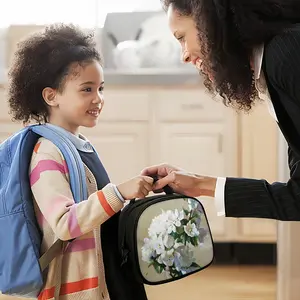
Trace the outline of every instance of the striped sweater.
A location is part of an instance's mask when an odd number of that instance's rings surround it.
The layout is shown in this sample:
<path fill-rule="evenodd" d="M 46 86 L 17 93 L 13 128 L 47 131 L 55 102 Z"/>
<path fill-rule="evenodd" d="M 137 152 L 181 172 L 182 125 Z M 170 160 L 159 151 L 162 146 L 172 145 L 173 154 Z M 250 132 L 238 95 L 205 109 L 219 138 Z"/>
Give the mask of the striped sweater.
<path fill-rule="evenodd" d="M 109 297 L 105 281 L 101 247 L 100 225 L 117 212 L 122 209 L 123 204 L 118 197 L 112 184 L 106 185 L 102 190 L 98 191 L 96 181 L 90 170 L 85 165 L 85 170 L 87 175 L 88 199 L 78 204 L 74 203 L 70 189 L 68 169 L 61 152 L 53 143 L 41 137 L 34 149 L 30 166 L 30 179 L 31 187 L 34 198 L 34 205 L 38 223 L 43 233 L 41 254 L 45 253 L 57 238 L 64 240 L 76 238 L 65 250 L 61 260 L 57 258 L 52 261 L 49 268 L 44 289 L 39 296 L 38 300 L 54 299 L 55 287 L 58 283 L 59 261 L 61 261 L 61 272 L 60 300 L 78 299 L 101 299 L 108 300 Z"/>

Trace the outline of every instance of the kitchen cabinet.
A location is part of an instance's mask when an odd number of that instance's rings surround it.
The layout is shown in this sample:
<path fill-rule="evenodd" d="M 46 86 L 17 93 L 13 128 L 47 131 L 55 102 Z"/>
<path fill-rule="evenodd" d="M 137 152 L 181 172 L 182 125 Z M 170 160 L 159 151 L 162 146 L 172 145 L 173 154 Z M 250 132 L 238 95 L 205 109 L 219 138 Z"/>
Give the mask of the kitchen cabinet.
<path fill-rule="evenodd" d="M 271 183 L 278 180 L 278 127 L 275 120 L 270 115 L 267 106 L 263 103 L 258 103 L 250 115 L 244 114 L 240 114 L 240 128 L 239 126 L 240 136 L 239 148 L 240 154 L 240 176 L 248 178 L 265 179 Z M 277 221 L 265 219 L 239 219 L 237 222 L 237 240 L 243 242 L 276 242 L 277 238 Z"/>
<path fill-rule="evenodd" d="M 155 91 L 156 95 L 156 105 L 157 119 L 154 131 L 159 138 L 157 142 L 158 146 L 154 152 L 156 163 L 165 161 L 183 168 L 195 173 L 201 174 L 225 176 L 225 174 L 237 175 L 236 160 L 237 141 L 235 132 L 236 128 L 236 116 L 219 101 L 212 100 L 210 96 L 201 88 L 179 89 L 158 89 Z M 214 202 L 212 198 L 200 197 L 200 199 L 205 208 L 212 232 L 215 241 L 226 241 L 234 239 L 235 231 L 234 229 L 236 220 L 217 216 Z"/>
<path fill-rule="evenodd" d="M 206 94 L 202 88 L 196 88 L 188 89 L 181 87 L 175 89 L 165 88 L 138 88 L 134 89 L 119 87 L 107 87 L 105 93 L 105 104 L 102 116 L 98 127 L 94 129 L 84 129 L 83 132 L 94 144 L 113 181 L 119 182 L 139 174 L 144 166 L 165 162 L 179 166 L 195 173 L 225 176 L 227 174 L 237 176 L 237 134 L 235 134 L 237 117 L 230 109 L 226 108 L 219 102 L 213 100 Z M 228 241 L 235 239 L 235 224 L 236 220 L 217 216 L 213 199 L 211 198 L 199 197 L 207 213 L 213 235 L 216 241 Z"/>
<path fill-rule="evenodd" d="M 120 181 L 126 180 L 130 176 L 136 176 L 144 166 L 165 162 L 176 165 L 196 173 L 209 175 L 228 176 L 240 176 L 252 178 L 264 178 L 272 182 L 277 179 L 277 136 L 278 130 L 275 122 L 270 116 L 265 105 L 260 104 L 256 106 L 251 114 L 236 113 L 229 108 L 224 107 L 220 101 L 214 100 L 200 87 L 176 87 L 178 88 L 146 87 L 129 88 L 108 86 L 105 92 L 106 101 L 100 123 L 96 129 L 86 130 L 86 133 L 95 144 L 113 180 Z M 232 219 L 217 216 L 213 199 L 204 197 L 199 197 L 206 210 L 215 241 L 262 242 L 276 242 L 276 221 L 256 219 Z"/>

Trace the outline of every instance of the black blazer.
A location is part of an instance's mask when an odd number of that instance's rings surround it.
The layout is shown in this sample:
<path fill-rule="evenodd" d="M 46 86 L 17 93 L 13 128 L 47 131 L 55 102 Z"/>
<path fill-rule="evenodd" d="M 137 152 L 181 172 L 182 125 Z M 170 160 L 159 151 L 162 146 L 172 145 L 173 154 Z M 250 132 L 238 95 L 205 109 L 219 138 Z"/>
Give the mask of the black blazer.
<path fill-rule="evenodd" d="M 279 126 L 289 146 L 288 155 L 288 159 L 290 171 L 290 180 L 286 183 L 269 183 L 265 180 L 260 180 L 241 178 L 227 178 L 225 188 L 225 209 L 227 217 L 236 217 L 265 218 L 290 221 L 300 221 L 300 26 L 298 25 L 285 31 L 271 40 L 265 47 L 262 69 L 263 69 L 270 95 L 277 117 Z"/>

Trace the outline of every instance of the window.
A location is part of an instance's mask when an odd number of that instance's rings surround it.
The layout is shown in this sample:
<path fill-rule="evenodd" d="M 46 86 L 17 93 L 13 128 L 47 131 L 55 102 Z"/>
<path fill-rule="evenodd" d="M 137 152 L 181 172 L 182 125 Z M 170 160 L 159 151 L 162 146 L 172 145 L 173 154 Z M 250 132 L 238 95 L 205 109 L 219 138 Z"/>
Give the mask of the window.
<path fill-rule="evenodd" d="M 112 12 L 127 12 L 141 10 L 157 10 L 161 9 L 160 2 L 159 0 L 128 0 L 124 1 L 118 0 L 84 0 L 82 1 L 66 0 L 2 0 L 6 4 L 1 4 L 0 17 L 0 28 L 9 26 L 11 24 L 35 24 L 42 25 L 56 22 L 73 23 L 84 27 L 88 27 L 92 28 L 97 27 L 102 27 L 104 23 L 107 13 Z"/>
<path fill-rule="evenodd" d="M 41 25 L 56 22 L 64 22 L 68 23 L 72 22 L 81 26 L 94 27 L 96 22 L 96 6 L 97 0 L 86 0 L 82 1 L 66 0 L 14 0 L 3 0 L 6 2 L 5 7 L 5 14 L 0 20 L 0 26 L 8 26 L 11 24 L 36 24 Z"/>

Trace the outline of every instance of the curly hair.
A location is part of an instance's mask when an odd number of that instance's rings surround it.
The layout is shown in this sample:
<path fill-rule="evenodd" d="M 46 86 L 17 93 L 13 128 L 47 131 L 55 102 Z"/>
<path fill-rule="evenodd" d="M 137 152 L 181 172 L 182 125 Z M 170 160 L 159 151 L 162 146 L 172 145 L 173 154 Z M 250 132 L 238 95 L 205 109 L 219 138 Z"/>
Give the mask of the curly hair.
<path fill-rule="evenodd" d="M 62 93 L 66 77 L 72 71 L 71 64 L 76 63 L 82 65 L 88 62 L 95 60 L 101 63 L 100 53 L 97 51 L 95 42 L 92 33 L 86 34 L 74 25 L 55 24 L 45 28 L 43 31 L 34 33 L 19 43 L 8 76 L 9 76 L 8 99 L 10 110 L 13 120 L 25 123 L 32 121 L 47 122 L 49 112 L 48 107 L 42 96 L 42 92 L 45 87 L 50 87 Z"/>
<path fill-rule="evenodd" d="M 163 6 L 166 11 L 171 4 L 182 16 L 191 16 L 195 23 L 198 33 L 198 39 L 203 61 L 203 71 L 200 71 L 204 77 L 204 84 L 209 91 L 213 94 L 219 94 L 223 99 L 224 105 L 233 107 L 249 112 L 258 96 L 255 86 L 254 75 L 250 65 L 250 58 L 252 54 L 253 48 L 263 43 L 266 43 L 283 30 L 293 24 L 300 22 L 300 0 L 161 0 Z M 213 81 L 209 80 L 208 74 L 211 74 Z"/>

